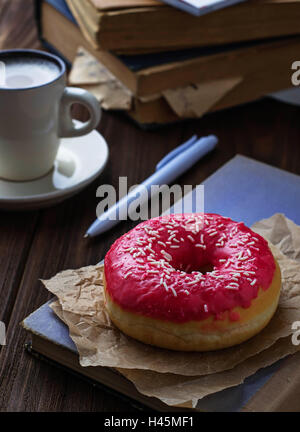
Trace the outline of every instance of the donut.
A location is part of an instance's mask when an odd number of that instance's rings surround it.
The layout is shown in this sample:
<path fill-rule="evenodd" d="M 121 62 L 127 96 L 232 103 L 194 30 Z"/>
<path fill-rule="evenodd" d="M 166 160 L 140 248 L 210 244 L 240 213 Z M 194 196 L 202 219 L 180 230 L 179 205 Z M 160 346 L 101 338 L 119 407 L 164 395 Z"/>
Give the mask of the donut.
<path fill-rule="evenodd" d="M 281 276 L 280 269 L 265 239 L 240 222 L 236 222 L 227 217 L 210 213 L 193 213 L 162 216 L 145 221 L 115 241 L 106 255 L 104 263 L 104 289 L 105 305 L 112 322 L 125 334 L 144 343 L 167 349 L 185 351 L 205 351 L 221 349 L 235 345 L 245 341 L 259 332 L 267 325 L 274 313 L 278 304 L 281 285 Z"/>

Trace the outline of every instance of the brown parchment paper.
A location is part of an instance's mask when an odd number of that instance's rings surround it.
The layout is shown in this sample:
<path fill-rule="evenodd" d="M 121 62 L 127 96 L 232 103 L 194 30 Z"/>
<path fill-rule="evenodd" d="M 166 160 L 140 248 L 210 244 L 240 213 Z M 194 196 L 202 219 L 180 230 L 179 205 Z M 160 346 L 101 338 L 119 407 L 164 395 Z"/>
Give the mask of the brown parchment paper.
<path fill-rule="evenodd" d="M 81 366 L 108 366 L 118 368 L 120 372 L 133 382 L 141 393 L 159 398 L 168 405 L 189 404 L 194 407 L 197 400 L 209 394 L 240 383 L 247 377 L 260 368 L 266 366 L 287 355 L 296 351 L 299 347 L 294 346 L 291 341 L 291 323 L 300 319 L 300 228 L 281 214 L 276 214 L 270 218 L 259 222 L 252 228 L 272 242 L 270 246 L 281 268 L 283 283 L 278 310 L 267 327 L 256 336 L 238 346 L 219 351 L 204 353 L 187 353 L 175 352 L 145 345 L 126 336 L 111 323 L 103 305 L 102 266 L 91 266 L 75 270 L 68 270 L 58 274 L 48 281 L 43 281 L 47 289 L 56 295 L 59 300 L 51 306 L 59 317 L 69 326 L 70 335 L 79 350 Z M 283 252 L 288 252 L 289 259 Z"/>
<path fill-rule="evenodd" d="M 102 266 L 91 266 L 75 270 L 68 270 L 58 274 L 48 281 L 43 281 L 47 289 L 57 296 L 62 307 L 70 330 L 70 335 L 78 348 L 81 366 L 106 366 L 130 369 L 147 369 L 159 372 L 193 376 L 210 374 L 232 368 L 246 359 L 269 347 L 279 339 L 288 336 L 292 332 L 291 323 L 299 318 L 300 298 L 300 264 L 286 257 L 277 247 L 270 245 L 274 254 L 277 259 L 282 270 L 283 284 L 279 307 L 275 315 L 267 327 L 255 337 L 237 346 L 222 350 L 222 355 L 217 351 L 202 353 L 173 352 L 143 344 L 123 334 L 112 324 L 104 308 L 102 281 Z M 282 218 L 275 216 L 268 222 L 282 225 Z"/>
<path fill-rule="evenodd" d="M 182 118 L 198 118 L 202 116 L 221 100 L 225 95 L 235 88 L 244 79 L 241 77 L 234 77 L 220 80 L 198 83 L 184 87 L 172 89 L 168 89 L 162 92 L 162 94 L 169 105 L 178 116 Z"/>
<path fill-rule="evenodd" d="M 91 92 L 97 99 L 104 109 L 111 109 L 130 110 L 132 103 L 132 92 L 120 82 L 105 66 L 85 49 L 83 47 L 79 47 L 70 72 L 68 79 L 70 85 L 77 85 Z"/>
<path fill-rule="evenodd" d="M 195 408 L 199 400 L 208 395 L 242 383 L 247 377 L 255 373 L 258 369 L 272 364 L 282 358 L 299 350 L 299 345 L 298 347 L 291 344 L 290 336 L 279 340 L 267 349 L 256 355 L 249 358 L 232 369 L 217 373 L 196 377 L 189 377 L 181 375 L 169 374 L 162 374 L 151 371 L 133 370 L 118 369 L 124 376 L 134 383 L 137 389 L 146 396 L 158 398 L 168 405 L 175 406 L 173 405 Z"/>

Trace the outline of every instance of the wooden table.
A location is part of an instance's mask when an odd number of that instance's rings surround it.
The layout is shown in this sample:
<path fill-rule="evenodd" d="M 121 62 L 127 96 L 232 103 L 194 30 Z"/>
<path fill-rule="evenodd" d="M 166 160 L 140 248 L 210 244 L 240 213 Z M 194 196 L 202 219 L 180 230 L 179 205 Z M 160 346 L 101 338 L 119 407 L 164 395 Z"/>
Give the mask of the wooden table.
<path fill-rule="evenodd" d="M 133 410 L 129 403 L 101 390 L 94 388 L 84 381 L 47 364 L 33 358 L 23 349 L 27 334 L 19 325 L 24 318 L 51 297 L 39 282 L 39 278 L 49 278 L 61 270 L 95 264 L 103 257 L 113 241 L 131 227 L 130 223 L 122 223 L 114 230 L 92 242 L 83 238 L 84 231 L 94 219 L 98 201 L 95 195 L 97 186 L 106 183 L 118 186 L 118 176 L 127 176 L 129 186 L 140 182 L 150 174 L 163 155 L 195 133 L 202 135 L 213 133 L 219 137 L 220 143 L 217 150 L 203 159 L 178 180 L 178 184 L 198 184 L 237 153 L 245 155 L 300 175 L 300 108 L 282 104 L 269 99 L 206 116 L 202 119 L 149 132 L 140 130 L 121 115 L 104 113 L 99 128 L 109 144 L 110 158 L 105 172 L 83 191 L 76 196 L 52 208 L 37 211 L 17 213 L 1 212 L 0 259 L 0 318 L 7 326 L 7 345 L 0 348 L 0 411 L 116 411 Z M 33 17 L 32 0 L 0 0 L 0 49 L 22 47 L 39 48 Z M 77 115 L 82 118 L 80 110 Z"/>

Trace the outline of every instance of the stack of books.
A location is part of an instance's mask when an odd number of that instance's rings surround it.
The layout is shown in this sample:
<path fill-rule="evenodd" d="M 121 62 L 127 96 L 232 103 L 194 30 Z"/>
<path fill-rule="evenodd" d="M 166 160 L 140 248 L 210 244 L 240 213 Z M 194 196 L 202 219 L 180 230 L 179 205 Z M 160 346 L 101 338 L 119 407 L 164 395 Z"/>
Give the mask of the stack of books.
<path fill-rule="evenodd" d="M 292 63 L 299 59 L 300 45 L 300 0 L 247 0 L 198 17 L 154 0 L 37 0 L 37 7 L 41 39 L 72 63 L 81 45 L 103 64 L 132 93 L 132 104 L 127 113 L 140 124 L 165 123 L 188 117 L 198 117 L 206 113 L 252 101 L 268 94 L 291 86 Z"/>

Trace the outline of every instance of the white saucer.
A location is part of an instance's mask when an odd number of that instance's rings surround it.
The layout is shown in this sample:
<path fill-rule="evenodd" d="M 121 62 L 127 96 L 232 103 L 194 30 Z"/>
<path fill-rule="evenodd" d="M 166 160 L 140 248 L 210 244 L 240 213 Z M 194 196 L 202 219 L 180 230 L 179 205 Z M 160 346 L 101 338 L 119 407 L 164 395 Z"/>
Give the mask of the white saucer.
<path fill-rule="evenodd" d="M 61 140 L 61 143 L 53 169 L 45 176 L 32 181 L 16 182 L 0 179 L 0 208 L 10 210 L 27 210 L 50 206 L 62 201 L 77 193 L 94 180 L 103 170 L 106 164 L 109 152 L 107 144 L 103 137 L 97 131 L 93 131 L 85 136 L 74 138 L 65 138 Z"/>

